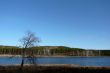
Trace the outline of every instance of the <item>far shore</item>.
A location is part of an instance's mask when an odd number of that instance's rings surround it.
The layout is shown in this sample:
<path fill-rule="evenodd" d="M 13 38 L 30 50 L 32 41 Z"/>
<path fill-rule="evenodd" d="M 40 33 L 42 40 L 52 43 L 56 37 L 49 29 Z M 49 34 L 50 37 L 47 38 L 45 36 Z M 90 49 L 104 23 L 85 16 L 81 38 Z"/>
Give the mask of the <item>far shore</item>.
<path fill-rule="evenodd" d="M 69 56 L 59 55 L 55 55 L 47 56 L 43 55 L 39 55 L 35 57 L 110 57 L 110 56 Z M 0 56 L 1 57 L 23 57 L 20 55 L 15 55 L 7 54 L 3 54 L 1 55 Z"/>

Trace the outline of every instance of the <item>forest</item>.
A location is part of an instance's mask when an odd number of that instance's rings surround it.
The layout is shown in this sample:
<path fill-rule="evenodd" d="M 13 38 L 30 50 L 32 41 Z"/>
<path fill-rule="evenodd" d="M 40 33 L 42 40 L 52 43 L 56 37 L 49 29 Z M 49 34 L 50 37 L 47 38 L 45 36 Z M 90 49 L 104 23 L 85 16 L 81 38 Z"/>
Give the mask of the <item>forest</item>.
<path fill-rule="evenodd" d="M 73 48 L 62 46 L 40 46 L 38 47 L 37 45 L 36 47 L 32 47 L 24 50 L 27 52 L 24 54 L 28 54 L 30 51 L 31 49 L 35 54 L 37 56 L 110 56 L 110 50 L 95 50 L 91 49 L 93 50 L 88 50 L 80 48 Z M 0 55 L 21 55 L 22 53 L 23 48 L 20 48 L 16 46 L 2 46 L 1 44 L 0 49 Z"/>

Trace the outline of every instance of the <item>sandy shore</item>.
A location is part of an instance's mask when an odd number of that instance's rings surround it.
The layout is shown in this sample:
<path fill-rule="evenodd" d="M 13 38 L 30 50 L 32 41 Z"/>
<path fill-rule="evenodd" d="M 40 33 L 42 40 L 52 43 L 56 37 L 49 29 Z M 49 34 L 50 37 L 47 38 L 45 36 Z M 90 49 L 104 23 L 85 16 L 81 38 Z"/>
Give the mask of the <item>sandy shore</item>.
<path fill-rule="evenodd" d="M 21 55 L 13 55 L 7 54 L 3 54 L 1 55 L 0 56 L 1 57 L 21 57 Z M 70 57 L 68 56 L 50 56 L 39 55 L 37 56 L 35 57 Z"/>
<path fill-rule="evenodd" d="M 68 56 L 56 55 L 47 56 L 43 55 L 38 55 L 35 57 L 110 57 L 110 56 Z M 3 54 L 1 55 L 0 56 L 1 57 L 21 57 L 21 55 L 13 55 L 7 54 Z"/>
<path fill-rule="evenodd" d="M 21 55 L 14 55 L 6 54 L 2 54 L 4 55 L 0 55 L 0 57 L 15 57 L 13 56 L 17 57 L 21 57 Z"/>

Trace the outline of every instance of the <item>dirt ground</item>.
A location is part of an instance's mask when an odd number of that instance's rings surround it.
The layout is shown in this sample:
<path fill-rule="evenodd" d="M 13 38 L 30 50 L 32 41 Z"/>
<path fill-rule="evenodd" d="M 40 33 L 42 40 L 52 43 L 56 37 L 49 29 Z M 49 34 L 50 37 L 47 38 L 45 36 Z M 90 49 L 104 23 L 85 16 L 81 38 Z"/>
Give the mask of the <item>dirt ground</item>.
<path fill-rule="evenodd" d="M 80 67 L 66 66 L 24 66 L 22 70 L 20 70 L 20 66 L 0 66 L 0 73 L 78 73 L 76 72 L 81 73 L 110 73 L 110 67 Z"/>

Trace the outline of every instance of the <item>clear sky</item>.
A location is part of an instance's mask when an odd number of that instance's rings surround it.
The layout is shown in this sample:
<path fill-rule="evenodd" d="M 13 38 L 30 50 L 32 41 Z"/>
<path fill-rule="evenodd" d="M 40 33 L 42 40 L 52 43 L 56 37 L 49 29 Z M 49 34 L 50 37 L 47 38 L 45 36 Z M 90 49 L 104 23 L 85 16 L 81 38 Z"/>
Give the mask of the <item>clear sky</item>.
<path fill-rule="evenodd" d="M 59 46 L 59 45 L 63 46 L 74 47 L 93 49 L 110 49 L 110 0 L 0 0 L 0 45 L 21 45 L 18 43 L 20 38 L 25 34 L 23 33 L 27 30 L 30 30 L 36 33 L 37 36 L 41 38 L 42 42 L 38 44 L 43 45 L 55 45 Z"/>

